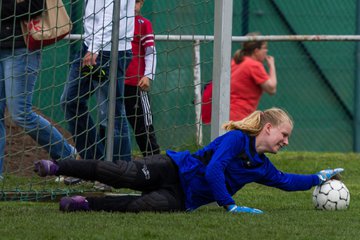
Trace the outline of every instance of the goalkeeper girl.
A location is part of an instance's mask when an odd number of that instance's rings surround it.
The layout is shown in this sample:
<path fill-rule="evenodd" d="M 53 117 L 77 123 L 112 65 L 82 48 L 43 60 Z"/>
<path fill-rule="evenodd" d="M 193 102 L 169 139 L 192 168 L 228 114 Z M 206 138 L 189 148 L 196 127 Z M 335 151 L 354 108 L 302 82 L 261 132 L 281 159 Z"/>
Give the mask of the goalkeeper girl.
<path fill-rule="evenodd" d="M 258 214 L 263 212 L 259 209 L 236 205 L 232 196 L 246 184 L 254 182 L 288 191 L 296 191 L 307 190 L 333 177 L 342 171 L 342 168 L 323 170 L 315 174 L 306 175 L 286 173 L 277 170 L 264 153 L 271 153 L 275 154 L 282 148 L 288 145 L 293 126 L 292 118 L 283 110 L 278 108 L 272 108 L 264 111 L 256 111 L 240 121 L 227 123 L 223 126 L 228 132 L 217 138 L 208 145 L 194 153 L 187 151 L 176 152 L 168 150 L 165 155 L 155 155 L 128 162 L 122 160 L 116 163 L 93 160 L 64 160 L 57 162 L 46 160 L 36 161 L 34 170 L 40 176 L 63 175 L 78 177 L 85 180 L 98 181 L 116 188 L 129 188 L 143 192 L 140 196 L 123 196 L 85 197 L 81 196 L 63 197 L 60 201 L 60 211 L 76 211 L 80 210 L 133 212 L 148 211 L 192 211 L 201 206 L 215 201 L 229 212 L 238 213 L 244 212 Z"/>

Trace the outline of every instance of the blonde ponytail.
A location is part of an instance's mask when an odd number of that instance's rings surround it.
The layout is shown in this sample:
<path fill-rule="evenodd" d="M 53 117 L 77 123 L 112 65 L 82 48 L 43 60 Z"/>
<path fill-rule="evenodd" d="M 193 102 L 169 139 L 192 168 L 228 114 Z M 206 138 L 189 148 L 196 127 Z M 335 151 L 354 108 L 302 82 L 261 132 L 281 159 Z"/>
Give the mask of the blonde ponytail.
<path fill-rule="evenodd" d="M 266 123 L 270 123 L 275 126 L 278 126 L 283 123 L 286 122 L 290 123 L 293 127 L 293 121 L 290 115 L 285 111 L 279 108 L 271 108 L 263 112 L 259 110 L 255 111 L 244 119 L 240 121 L 230 121 L 222 125 L 223 129 L 228 130 L 241 130 L 246 133 L 252 136 L 257 136 L 261 131 Z"/>

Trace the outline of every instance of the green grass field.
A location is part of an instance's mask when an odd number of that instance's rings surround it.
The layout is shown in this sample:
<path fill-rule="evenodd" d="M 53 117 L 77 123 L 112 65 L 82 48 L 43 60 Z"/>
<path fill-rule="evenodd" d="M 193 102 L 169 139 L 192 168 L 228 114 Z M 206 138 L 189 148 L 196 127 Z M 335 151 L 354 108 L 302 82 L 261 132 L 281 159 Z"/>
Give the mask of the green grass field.
<path fill-rule="evenodd" d="M 360 239 L 359 223 L 360 211 L 359 195 L 360 191 L 360 155 L 356 154 L 328 153 L 304 153 L 284 152 L 271 157 L 273 163 L 281 170 L 288 172 L 310 174 L 329 167 L 342 167 L 346 170 L 342 175 L 343 181 L 351 192 L 350 208 L 345 211 L 324 211 L 314 210 L 312 203 L 312 189 L 304 192 L 284 192 L 280 190 L 255 184 L 248 185 L 234 196 L 238 204 L 259 208 L 266 213 L 259 215 L 241 214 L 237 215 L 227 213 L 221 208 L 214 206 L 207 206 L 190 213 L 148 213 L 132 214 L 97 212 L 62 213 L 58 211 L 58 202 L 52 202 L 4 201 L 0 203 L 0 239 L 7 239 L 165 239 L 323 239 Z"/>

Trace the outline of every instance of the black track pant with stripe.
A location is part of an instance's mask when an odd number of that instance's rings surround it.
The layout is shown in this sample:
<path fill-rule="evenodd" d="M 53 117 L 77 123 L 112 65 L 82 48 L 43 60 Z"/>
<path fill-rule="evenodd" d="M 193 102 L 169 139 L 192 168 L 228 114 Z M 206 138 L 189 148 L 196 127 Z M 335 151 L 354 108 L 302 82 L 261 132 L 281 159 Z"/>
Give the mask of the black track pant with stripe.
<path fill-rule="evenodd" d="M 127 118 L 134 131 L 136 141 L 144 157 L 145 156 L 152 155 L 160 153 L 160 148 L 157 142 L 152 121 L 152 115 L 149 96 L 146 91 L 142 91 L 136 86 L 125 85 L 124 95 L 125 99 L 124 101 Z"/>
<path fill-rule="evenodd" d="M 62 175 L 71 176 L 91 181 L 98 181 L 116 188 L 128 188 L 142 192 L 141 196 L 117 196 L 95 197 L 87 197 L 89 204 L 91 210 L 100 211 L 100 210 L 109 211 L 131 212 L 150 211 L 185 211 L 185 197 L 179 180 L 178 169 L 170 157 L 163 155 L 153 155 L 140 160 L 126 161 L 119 161 L 116 163 L 94 160 L 63 160 L 58 162 L 59 169 L 56 175 Z"/>

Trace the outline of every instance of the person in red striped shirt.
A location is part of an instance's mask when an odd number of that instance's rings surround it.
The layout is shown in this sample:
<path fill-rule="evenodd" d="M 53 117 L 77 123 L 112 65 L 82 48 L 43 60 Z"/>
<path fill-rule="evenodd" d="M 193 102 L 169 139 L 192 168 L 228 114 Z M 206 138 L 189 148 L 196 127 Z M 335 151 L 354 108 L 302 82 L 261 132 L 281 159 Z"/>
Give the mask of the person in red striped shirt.
<path fill-rule="evenodd" d="M 136 141 L 144 157 L 145 156 L 152 155 L 160 153 L 160 148 L 157 142 L 154 129 L 151 109 L 149 95 L 150 86 L 155 77 L 156 63 L 157 62 L 155 44 L 152 23 L 141 15 L 141 9 L 144 3 L 144 0 L 136 0 L 135 11 L 135 22 L 134 37 L 132 43 L 133 58 L 126 72 L 125 86 L 125 90 L 124 94 L 125 98 L 125 106 L 127 118 L 134 131 L 135 135 Z"/>

